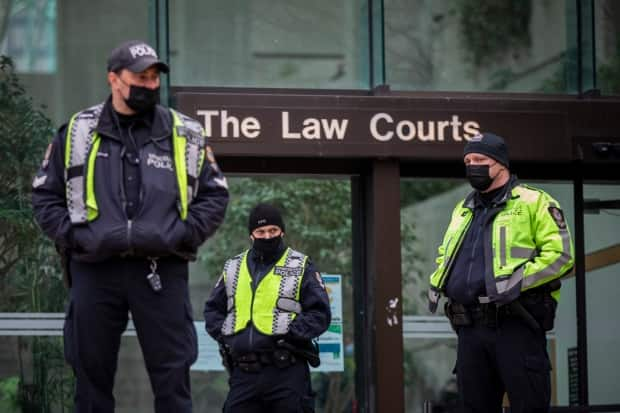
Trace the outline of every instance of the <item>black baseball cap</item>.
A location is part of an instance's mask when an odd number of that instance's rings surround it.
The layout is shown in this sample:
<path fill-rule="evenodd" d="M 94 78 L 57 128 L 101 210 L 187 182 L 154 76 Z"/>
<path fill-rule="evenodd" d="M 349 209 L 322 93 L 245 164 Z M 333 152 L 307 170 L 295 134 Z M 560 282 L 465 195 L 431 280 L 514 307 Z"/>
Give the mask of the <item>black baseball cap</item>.
<path fill-rule="evenodd" d="M 116 72 L 120 70 L 125 69 L 135 73 L 141 72 L 154 65 L 158 67 L 161 72 L 169 73 L 169 68 L 167 64 L 160 60 L 155 50 L 145 42 L 138 40 L 132 40 L 123 43 L 117 47 L 111 52 L 107 62 L 107 68 L 108 72 Z"/>

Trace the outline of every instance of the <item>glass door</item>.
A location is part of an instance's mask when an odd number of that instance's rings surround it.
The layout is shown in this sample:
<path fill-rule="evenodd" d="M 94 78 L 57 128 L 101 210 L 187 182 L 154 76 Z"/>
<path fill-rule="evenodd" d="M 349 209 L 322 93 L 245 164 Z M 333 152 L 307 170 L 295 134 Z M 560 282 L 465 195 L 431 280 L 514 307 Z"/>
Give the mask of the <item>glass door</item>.
<path fill-rule="evenodd" d="M 585 267 L 585 299 L 586 307 L 588 393 L 589 405 L 594 406 L 607 405 L 612 412 L 620 410 L 620 383 L 618 379 L 618 366 L 620 366 L 620 331 L 617 316 L 617 304 L 620 293 L 620 182 L 600 184 L 585 181 L 583 187 Z"/>

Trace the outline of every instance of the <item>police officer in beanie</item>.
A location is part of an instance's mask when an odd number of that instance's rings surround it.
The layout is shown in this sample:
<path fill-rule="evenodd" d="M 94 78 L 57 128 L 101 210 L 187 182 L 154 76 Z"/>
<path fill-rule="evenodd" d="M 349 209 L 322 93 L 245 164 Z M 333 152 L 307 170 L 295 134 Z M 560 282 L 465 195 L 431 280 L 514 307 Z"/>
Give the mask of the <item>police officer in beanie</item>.
<path fill-rule="evenodd" d="M 224 218 L 229 196 L 226 181 L 215 161 L 199 122 L 159 104 L 160 72 L 169 73 L 168 65 L 159 59 L 154 49 L 142 41 L 129 41 L 112 50 L 107 63 L 107 79 L 112 93 L 106 101 L 77 113 L 60 130 L 48 148 L 44 161 L 33 182 L 33 204 L 35 217 L 43 231 L 52 239 L 63 256 L 70 276 L 70 296 L 64 328 L 65 357 L 76 374 L 75 410 L 80 413 L 114 411 L 113 387 L 121 335 L 127 326 L 129 311 L 136 329 L 155 398 L 155 412 L 190 412 L 192 408 L 190 391 L 189 368 L 197 356 L 197 343 L 188 291 L 188 261 L 194 259 L 198 247 L 214 233 Z"/>
<path fill-rule="evenodd" d="M 219 342 L 224 363 L 230 374 L 230 390 L 224 406 L 224 412 L 314 412 L 314 403 L 308 364 L 318 366 L 318 350 L 312 341 L 327 329 L 331 320 L 329 300 L 320 274 L 306 255 L 286 246 L 284 241 L 285 225 L 278 209 L 268 204 L 259 204 L 253 208 L 249 216 L 249 232 L 253 247 L 226 262 L 221 276 L 205 305 L 204 315 L 207 332 Z"/>
<path fill-rule="evenodd" d="M 516 176 L 510 173 L 508 151 L 503 138 L 490 133 L 484 133 L 471 139 L 464 148 L 466 175 L 474 191 L 457 204 L 439 250 L 438 267 L 430 278 L 429 302 L 431 311 L 435 312 L 441 293 L 448 297 L 444 310 L 458 336 L 456 372 L 461 406 L 463 412 L 502 412 L 503 393 L 507 393 L 512 412 L 547 412 L 550 404 L 550 362 L 547 353 L 545 332 L 552 329 L 557 303 L 559 299 L 560 278 L 573 268 L 573 246 L 564 216 L 557 201 L 542 190 L 519 183 Z"/>

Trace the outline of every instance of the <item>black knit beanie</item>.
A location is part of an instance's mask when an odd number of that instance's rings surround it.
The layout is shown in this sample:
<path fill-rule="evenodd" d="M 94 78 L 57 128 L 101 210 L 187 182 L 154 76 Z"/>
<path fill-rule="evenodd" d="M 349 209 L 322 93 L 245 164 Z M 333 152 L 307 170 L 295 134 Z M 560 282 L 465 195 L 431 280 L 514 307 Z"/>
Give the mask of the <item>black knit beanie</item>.
<path fill-rule="evenodd" d="M 257 228 L 268 225 L 277 225 L 284 233 L 285 227 L 280 211 L 274 206 L 266 203 L 262 203 L 255 206 L 249 214 L 248 229 L 250 234 Z"/>
<path fill-rule="evenodd" d="M 470 141 L 465 145 L 463 155 L 464 156 L 470 153 L 478 153 L 486 155 L 492 158 L 507 167 L 509 166 L 509 162 L 508 149 L 503 138 L 497 135 L 490 133 L 482 133 L 470 139 Z"/>

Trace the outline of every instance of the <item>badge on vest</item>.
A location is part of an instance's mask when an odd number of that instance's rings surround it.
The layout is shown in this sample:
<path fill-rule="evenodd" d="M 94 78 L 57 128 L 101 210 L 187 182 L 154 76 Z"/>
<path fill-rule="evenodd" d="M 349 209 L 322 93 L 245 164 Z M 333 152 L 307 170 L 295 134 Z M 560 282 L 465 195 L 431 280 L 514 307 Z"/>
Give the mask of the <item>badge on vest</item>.
<path fill-rule="evenodd" d="M 147 166 L 153 167 L 159 169 L 166 169 L 170 171 L 173 171 L 172 163 L 172 159 L 167 155 L 163 155 L 159 156 L 152 153 L 148 153 L 147 162 Z"/>
<path fill-rule="evenodd" d="M 296 277 L 301 275 L 303 269 L 301 268 L 294 268 L 282 266 L 276 266 L 274 269 L 274 274 L 286 277 L 292 276 Z"/>

